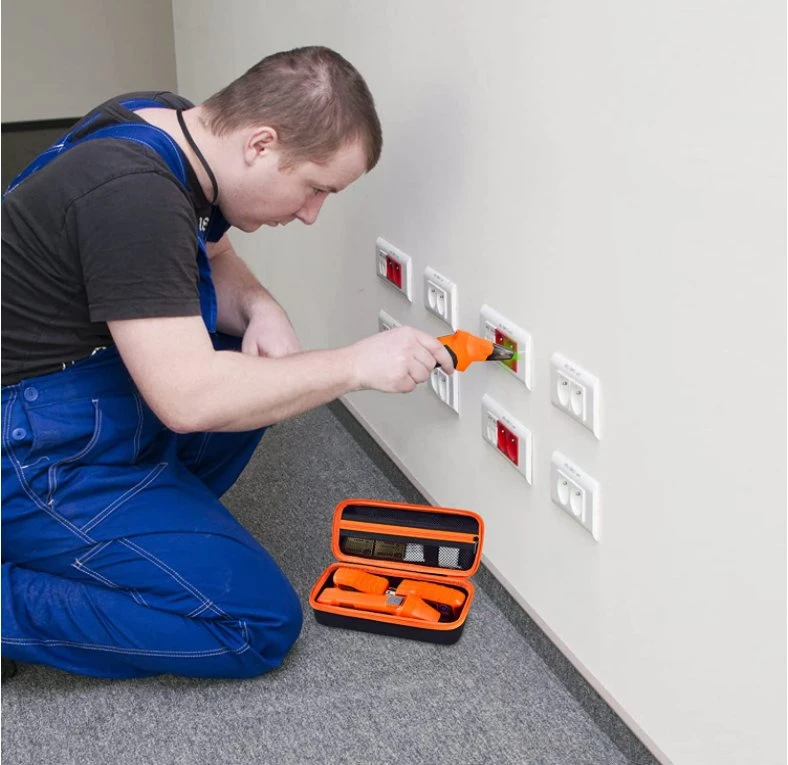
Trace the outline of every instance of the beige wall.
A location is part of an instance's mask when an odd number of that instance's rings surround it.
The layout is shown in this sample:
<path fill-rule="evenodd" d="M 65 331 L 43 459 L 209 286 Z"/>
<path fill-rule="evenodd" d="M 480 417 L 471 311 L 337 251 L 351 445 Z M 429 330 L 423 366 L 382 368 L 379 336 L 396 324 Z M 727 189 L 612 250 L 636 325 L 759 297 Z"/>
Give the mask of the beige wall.
<path fill-rule="evenodd" d="M 70 0 L 63 2 L 48 0 L 2 0 L 2 121 L 8 122 L 75 117 L 81 115 L 103 100 L 124 92 L 151 89 L 175 90 L 176 86 L 172 12 L 171 0 Z"/>
<path fill-rule="evenodd" d="M 178 80 L 185 95 L 202 99 L 270 51 L 318 42 L 335 47 L 359 67 L 376 96 L 385 131 L 384 159 L 372 174 L 327 204 L 319 224 L 234 237 L 241 252 L 288 309 L 307 347 L 334 346 L 374 332 L 379 308 L 437 335 L 446 330 L 419 305 L 408 305 L 374 276 L 374 239 L 381 235 L 414 257 L 416 284 L 428 264 L 458 282 L 461 326 L 475 331 L 485 301 L 533 333 L 536 364 L 532 394 L 499 369 L 472 367 L 462 378 L 460 418 L 441 407 L 425 388 L 409 396 L 351 395 L 347 402 L 435 503 L 479 510 L 487 521 L 486 560 L 599 689 L 664 758 L 683 765 L 775 765 L 785 762 L 785 422 L 786 316 L 785 223 L 785 8 L 782 2 L 628 2 L 399 0 L 395 2 L 278 0 L 174 0 Z M 548 359 L 557 350 L 599 375 L 603 388 L 603 440 L 599 442 L 549 404 Z M 602 537 L 598 544 L 549 500 L 549 460 L 554 448 L 567 453 L 602 484 Z M 480 437 L 479 399 L 487 391 L 534 432 L 534 485 L 530 488 Z"/>

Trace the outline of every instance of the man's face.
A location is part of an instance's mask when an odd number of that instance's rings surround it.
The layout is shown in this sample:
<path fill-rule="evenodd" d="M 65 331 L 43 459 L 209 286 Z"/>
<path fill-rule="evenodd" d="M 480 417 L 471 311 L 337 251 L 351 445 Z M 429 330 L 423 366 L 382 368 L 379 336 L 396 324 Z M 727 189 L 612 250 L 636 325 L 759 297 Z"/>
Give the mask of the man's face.
<path fill-rule="evenodd" d="M 360 140 L 342 147 L 328 161 L 319 164 L 306 160 L 286 168 L 281 168 L 282 152 L 275 140 L 268 143 L 250 143 L 246 148 L 243 165 L 239 165 L 227 193 L 222 194 L 221 209 L 228 222 L 246 232 L 253 232 L 263 225 L 285 225 L 297 219 L 308 225 L 314 223 L 327 196 L 331 193 L 339 193 L 366 172 L 366 155 Z"/>

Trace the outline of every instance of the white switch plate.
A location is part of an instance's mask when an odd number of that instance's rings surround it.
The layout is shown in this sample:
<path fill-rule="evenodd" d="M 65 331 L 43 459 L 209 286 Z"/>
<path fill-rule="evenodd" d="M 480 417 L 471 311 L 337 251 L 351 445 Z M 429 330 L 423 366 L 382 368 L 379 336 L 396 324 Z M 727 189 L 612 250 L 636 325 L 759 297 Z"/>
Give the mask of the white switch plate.
<path fill-rule="evenodd" d="M 379 331 L 386 331 L 401 326 L 401 323 L 388 314 L 385 310 L 380 310 L 378 320 Z"/>
<path fill-rule="evenodd" d="M 426 267 L 424 274 L 424 303 L 426 308 L 450 326 L 453 330 L 457 330 L 457 285 L 430 267 Z"/>
<path fill-rule="evenodd" d="M 493 399 L 489 395 L 485 394 L 482 399 L 482 436 L 485 441 L 497 450 L 502 457 L 525 478 L 528 483 L 532 485 L 533 440 L 531 431 L 507 412 Z M 512 437 L 517 438 L 517 463 L 512 458 L 512 453 L 507 451 Z"/>
<path fill-rule="evenodd" d="M 551 358 L 551 402 L 559 409 L 591 431 L 600 440 L 600 380 L 559 353 L 554 353 Z"/>
<path fill-rule="evenodd" d="M 376 273 L 380 278 L 405 297 L 412 303 L 412 263 L 410 257 L 379 236 L 376 241 L 375 253 L 376 257 Z M 395 269 L 399 269 L 398 273 L 394 273 Z M 400 284 L 394 282 L 398 280 Z"/>
<path fill-rule="evenodd" d="M 500 361 L 499 366 L 514 376 L 524 384 L 528 390 L 532 390 L 533 378 L 532 368 L 533 364 L 532 360 L 533 356 L 532 339 L 530 334 L 508 319 L 504 317 L 488 305 L 484 305 L 481 310 L 481 335 L 489 340 L 496 341 L 496 330 L 512 341 L 516 343 L 519 356 L 517 360 L 517 370 Z"/>
<path fill-rule="evenodd" d="M 459 373 L 454 373 L 448 376 L 442 369 L 438 368 L 431 373 L 430 380 L 430 388 L 439 400 L 459 415 Z"/>
<path fill-rule="evenodd" d="M 560 452 L 554 450 L 551 461 L 551 500 L 590 532 L 595 540 L 599 541 L 600 515 L 599 510 L 599 484 L 579 467 L 571 462 Z"/>

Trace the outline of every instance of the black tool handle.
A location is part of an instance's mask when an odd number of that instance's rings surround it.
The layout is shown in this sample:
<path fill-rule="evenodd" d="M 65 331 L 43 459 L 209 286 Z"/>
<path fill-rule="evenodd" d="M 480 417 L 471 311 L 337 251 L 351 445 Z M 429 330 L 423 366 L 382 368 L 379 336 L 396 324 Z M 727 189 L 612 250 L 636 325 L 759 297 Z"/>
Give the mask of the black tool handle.
<path fill-rule="evenodd" d="M 449 346 L 444 344 L 444 346 L 450 355 L 452 359 L 453 364 L 456 369 L 458 362 L 457 357 L 455 353 Z M 436 362 L 435 367 L 436 369 L 440 367 L 440 364 Z"/>

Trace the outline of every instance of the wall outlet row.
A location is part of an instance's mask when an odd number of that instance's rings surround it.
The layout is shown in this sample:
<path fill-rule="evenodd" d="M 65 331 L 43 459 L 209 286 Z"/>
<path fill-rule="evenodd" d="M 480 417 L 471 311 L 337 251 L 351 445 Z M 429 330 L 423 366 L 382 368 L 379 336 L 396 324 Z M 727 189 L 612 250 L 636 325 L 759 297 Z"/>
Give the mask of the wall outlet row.
<path fill-rule="evenodd" d="M 600 438 L 600 379 L 561 354 L 555 352 L 550 359 L 551 404 Z M 550 480 L 551 500 L 590 533 L 595 540 L 599 540 L 599 484 L 559 451 L 552 454 Z M 533 433 L 486 393 L 481 404 L 482 438 L 532 485 Z M 512 360 L 497 364 L 531 391 L 533 387 L 533 343 L 531 334 L 485 304 L 480 311 L 480 334 L 495 343 L 512 350 L 516 355 Z M 457 284 L 428 266 L 423 273 L 423 300 L 426 309 L 448 325 L 453 330 L 457 330 L 458 302 Z M 410 256 L 379 237 L 376 242 L 376 266 L 378 276 L 412 303 L 412 262 Z M 459 374 L 447 375 L 439 368 L 431 372 L 429 389 L 440 401 L 459 416 Z M 378 319 L 379 330 L 384 331 L 401 326 L 400 322 L 381 309 Z"/>

